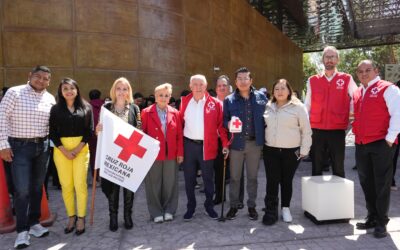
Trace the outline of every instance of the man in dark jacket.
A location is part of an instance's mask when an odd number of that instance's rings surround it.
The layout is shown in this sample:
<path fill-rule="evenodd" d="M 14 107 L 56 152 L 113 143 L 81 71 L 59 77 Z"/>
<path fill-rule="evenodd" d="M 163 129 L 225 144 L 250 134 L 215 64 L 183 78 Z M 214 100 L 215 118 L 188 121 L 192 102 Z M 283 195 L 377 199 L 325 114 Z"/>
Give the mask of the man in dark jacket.
<path fill-rule="evenodd" d="M 255 208 L 256 204 L 255 202 L 257 195 L 257 177 L 261 152 L 264 142 L 264 120 L 263 115 L 267 101 L 266 96 L 261 92 L 256 90 L 252 85 L 252 77 L 250 71 L 244 67 L 237 70 L 235 74 L 237 89 L 224 100 L 224 123 L 225 127 L 229 128 L 228 124 L 234 116 L 239 118 L 242 124 L 242 129 L 241 133 L 236 133 L 230 146 L 230 209 L 226 215 L 227 219 L 234 219 L 238 210 L 239 200 L 240 180 L 242 176 L 244 162 L 246 162 L 247 184 L 248 201 L 247 203 L 250 220 L 257 220 L 258 214 Z"/>

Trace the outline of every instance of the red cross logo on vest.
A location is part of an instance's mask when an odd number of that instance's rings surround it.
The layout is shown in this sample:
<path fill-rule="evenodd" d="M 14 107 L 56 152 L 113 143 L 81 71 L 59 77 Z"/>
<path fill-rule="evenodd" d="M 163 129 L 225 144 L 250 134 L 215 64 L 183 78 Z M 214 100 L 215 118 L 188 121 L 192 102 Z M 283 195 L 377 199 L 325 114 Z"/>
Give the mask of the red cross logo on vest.
<path fill-rule="evenodd" d="M 235 125 L 236 130 L 237 129 L 242 125 L 242 123 L 237 117 L 232 124 L 234 127 Z"/>
<path fill-rule="evenodd" d="M 379 91 L 379 88 L 377 87 L 375 87 L 371 89 L 371 93 L 374 95 L 377 95 Z"/>
<path fill-rule="evenodd" d="M 143 136 L 142 134 L 136 131 L 134 131 L 130 137 L 129 139 L 121 135 L 118 135 L 114 142 L 116 144 L 122 148 L 122 150 L 118 156 L 118 158 L 126 162 L 130 159 L 131 155 L 133 154 L 140 158 L 143 158 L 144 154 L 146 153 L 147 149 L 139 145 L 140 142 Z"/>
<path fill-rule="evenodd" d="M 343 79 L 338 79 L 336 83 L 338 87 L 342 87 L 344 84 L 345 83 Z"/>

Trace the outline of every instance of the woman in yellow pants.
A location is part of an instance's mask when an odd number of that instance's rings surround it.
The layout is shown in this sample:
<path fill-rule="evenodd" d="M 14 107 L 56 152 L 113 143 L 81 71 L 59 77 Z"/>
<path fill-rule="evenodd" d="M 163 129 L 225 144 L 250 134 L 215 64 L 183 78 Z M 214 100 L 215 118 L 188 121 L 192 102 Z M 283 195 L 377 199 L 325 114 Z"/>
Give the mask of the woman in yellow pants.
<path fill-rule="evenodd" d="M 82 99 L 77 83 L 72 79 L 66 78 L 61 81 L 58 89 L 57 104 L 52 107 L 50 114 L 50 138 L 55 145 L 53 156 L 62 189 L 62 194 L 69 220 L 64 231 L 67 234 L 72 232 L 76 226 L 75 234 L 79 235 L 85 232 L 85 219 L 88 193 L 87 190 L 87 175 L 89 159 L 89 155 L 88 142 L 91 136 L 93 129 L 93 115 L 90 105 Z M 76 199 L 77 209 L 75 209 L 75 195 Z"/>

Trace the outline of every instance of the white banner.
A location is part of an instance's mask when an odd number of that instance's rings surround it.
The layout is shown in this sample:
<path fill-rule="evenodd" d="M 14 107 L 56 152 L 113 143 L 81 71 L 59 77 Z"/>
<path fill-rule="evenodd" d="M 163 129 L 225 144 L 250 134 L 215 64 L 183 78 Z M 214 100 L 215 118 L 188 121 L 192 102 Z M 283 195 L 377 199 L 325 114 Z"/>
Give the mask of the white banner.
<path fill-rule="evenodd" d="M 110 181 L 135 192 L 138 188 L 153 164 L 160 150 L 159 141 L 152 138 L 121 119 L 102 106 L 100 117 L 100 121 L 103 126 L 103 131 L 99 133 L 97 147 L 95 166 L 100 169 L 100 176 Z"/>

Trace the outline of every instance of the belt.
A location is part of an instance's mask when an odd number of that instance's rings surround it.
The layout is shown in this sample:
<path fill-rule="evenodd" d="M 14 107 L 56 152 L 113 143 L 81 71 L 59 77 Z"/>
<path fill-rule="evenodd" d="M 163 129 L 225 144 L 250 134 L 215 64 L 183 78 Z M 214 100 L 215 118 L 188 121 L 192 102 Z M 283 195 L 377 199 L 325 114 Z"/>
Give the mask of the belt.
<path fill-rule="evenodd" d="M 41 143 L 48 139 L 48 136 L 44 137 L 40 137 L 32 138 L 23 138 L 9 137 L 10 140 L 18 141 L 23 142 L 37 143 Z"/>
<path fill-rule="evenodd" d="M 203 144 L 203 140 L 196 140 L 185 137 L 184 138 L 194 143 L 199 144 Z"/>

